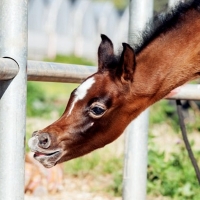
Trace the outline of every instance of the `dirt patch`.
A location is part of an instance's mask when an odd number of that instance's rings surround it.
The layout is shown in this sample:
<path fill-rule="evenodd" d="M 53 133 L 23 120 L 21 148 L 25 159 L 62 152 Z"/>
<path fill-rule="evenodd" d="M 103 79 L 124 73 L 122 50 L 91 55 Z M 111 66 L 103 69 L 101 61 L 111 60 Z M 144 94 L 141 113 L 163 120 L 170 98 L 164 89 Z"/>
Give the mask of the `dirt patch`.
<path fill-rule="evenodd" d="M 119 197 L 114 197 L 111 195 L 107 194 L 104 192 L 99 192 L 100 188 L 102 188 L 104 184 L 101 183 L 104 182 L 110 181 L 109 178 L 101 177 L 102 181 L 96 180 L 95 181 L 92 177 L 88 176 L 89 177 L 82 178 L 70 177 L 66 177 L 63 184 L 63 188 L 58 192 L 53 194 L 48 194 L 44 187 L 38 188 L 38 189 L 35 193 L 31 195 L 26 194 L 25 196 L 25 200 L 120 200 L 123 198 Z M 92 191 L 92 190 L 96 190 L 95 189 L 99 191 Z M 95 188 L 98 186 L 99 184 L 99 188 Z"/>

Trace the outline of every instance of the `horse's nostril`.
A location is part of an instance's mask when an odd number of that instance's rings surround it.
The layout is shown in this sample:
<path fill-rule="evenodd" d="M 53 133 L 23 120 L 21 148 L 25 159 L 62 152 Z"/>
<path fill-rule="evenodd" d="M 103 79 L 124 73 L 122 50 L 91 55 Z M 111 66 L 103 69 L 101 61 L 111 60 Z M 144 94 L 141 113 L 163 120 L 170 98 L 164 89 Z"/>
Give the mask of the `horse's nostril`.
<path fill-rule="evenodd" d="M 41 133 L 38 137 L 39 142 L 38 145 L 39 147 L 44 148 L 48 148 L 50 146 L 51 142 L 50 138 L 48 133 Z"/>

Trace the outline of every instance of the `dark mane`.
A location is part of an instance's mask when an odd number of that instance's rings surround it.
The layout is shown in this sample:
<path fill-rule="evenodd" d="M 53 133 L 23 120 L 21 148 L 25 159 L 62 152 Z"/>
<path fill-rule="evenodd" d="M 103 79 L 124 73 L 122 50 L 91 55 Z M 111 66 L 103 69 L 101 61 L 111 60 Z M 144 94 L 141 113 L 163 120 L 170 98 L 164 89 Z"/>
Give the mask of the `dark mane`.
<path fill-rule="evenodd" d="M 162 13 L 155 16 L 149 22 L 146 27 L 144 31 L 135 35 L 134 35 L 136 43 L 130 43 L 136 54 L 140 53 L 148 44 L 161 34 L 165 33 L 171 30 L 172 29 L 176 28 L 176 26 L 180 24 L 181 20 L 186 12 L 191 9 L 199 10 L 200 12 L 200 0 L 188 0 L 184 3 L 180 2 L 177 6 L 170 10 L 166 13 Z M 107 66 L 105 70 L 115 70 L 116 68 L 120 63 L 120 59 L 122 51 L 120 50 L 118 55 L 108 56 L 106 60 Z"/>
<path fill-rule="evenodd" d="M 132 45 L 134 49 L 136 54 L 138 53 L 146 46 L 157 37 L 162 33 L 164 33 L 176 27 L 176 25 L 180 22 L 181 18 L 188 10 L 193 8 L 197 10 L 200 10 L 200 0 L 190 0 L 185 3 L 181 3 L 176 6 L 176 7 L 165 14 L 160 14 L 154 17 L 148 24 L 146 28 L 140 35 L 137 42 L 139 43 L 135 44 L 131 44 L 131 47 Z"/>

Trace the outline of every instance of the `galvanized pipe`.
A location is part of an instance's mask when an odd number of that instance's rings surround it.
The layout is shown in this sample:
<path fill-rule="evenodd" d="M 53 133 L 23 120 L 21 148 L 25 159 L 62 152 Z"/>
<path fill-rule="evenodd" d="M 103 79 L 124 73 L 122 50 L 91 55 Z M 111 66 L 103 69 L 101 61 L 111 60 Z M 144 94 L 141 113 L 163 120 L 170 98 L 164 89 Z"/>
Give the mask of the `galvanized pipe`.
<path fill-rule="evenodd" d="M 125 153 L 123 185 L 123 200 L 146 200 L 146 193 L 147 171 L 147 156 L 148 148 L 147 150 L 148 144 L 147 146 L 148 140 L 148 121 L 149 111 L 148 109 L 139 116 L 128 126 L 126 133 L 125 142 Z M 135 36 L 138 32 L 143 30 L 146 24 L 153 14 L 153 0 L 130 0 L 129 15 L 129 44 L 136 43 L 135 39 L 136 40 Z"/>
<path fill-rule="evenodd" d="M 149 113 L 149 109 L 147 109 L 134 120 L 127 128 L 125 132 L 125 153 L 124 164 L 123 187 L 123 200 L 133 200 L 138 199 L 145 200 L 146 198 L 146 192 L 147 170 L 147 155 L 148 149 L 147 151 L 148 143 L 148 133 Z"/>
<path fill-rule="evenodd" d="M 13 60 L 12 59 L 4 58 L 0 58 L 0 80 L 8 80 L 14 78 L 18 72 L 19 71 L 17 63 Z"/>
<path fill-rule="evenodd" d="M 96 67 L 67 64 L 63 64 L 48 62 L 28 61 L 28 67 L 27 71 L 28 75 L 28 80 L 31 81 L 42 81 L 59 82 L 63 82 L 80 83 L 89 76 L 97 71 Z"/>
<path fill-rule="evenodd" d="M 25 131 L 26 109 L 26 79 L 27 81 L 26 72 L 27 48 L 27 14 L 28 0 L 0 0 L 0 57 L 8 58 L 7 62 L 10 62 L 9 58 L 13 59 L 19 67 L 19 71 L 13 79 L 5 81 L 0 81 L 0 153 L 0 199 L 5 200 L 22 200 L 24 196 L 24 162 L 25 140 Z"/>

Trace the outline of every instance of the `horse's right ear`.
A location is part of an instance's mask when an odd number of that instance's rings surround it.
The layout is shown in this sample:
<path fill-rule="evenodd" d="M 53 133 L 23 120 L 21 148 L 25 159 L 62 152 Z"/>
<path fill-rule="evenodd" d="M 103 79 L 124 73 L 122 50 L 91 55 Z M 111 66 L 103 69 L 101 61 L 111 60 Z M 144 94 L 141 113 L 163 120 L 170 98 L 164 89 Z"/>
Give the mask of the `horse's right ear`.
<path fill-rule="evenodd" d="M 133 77 L 135 70 L 135 55 L 134 51 L 130 45 L 125 43 L 123 43 L 123 51 L 121 55 L 120 62 L 120 66 L 117 70 L 117 73 L 122 82 L 131 82 L 133 81 Z"/>
<path fill-rule="evenodd" d="M 112 41 L 105 35 L 101 34 L 101 38 L 102 40 L 99 46 L 98 51 L 98 70 L 100 71 L 107 67 L 108 62 L 109 58 L 109 57 L 114 55 L 114 51 Z"/>

